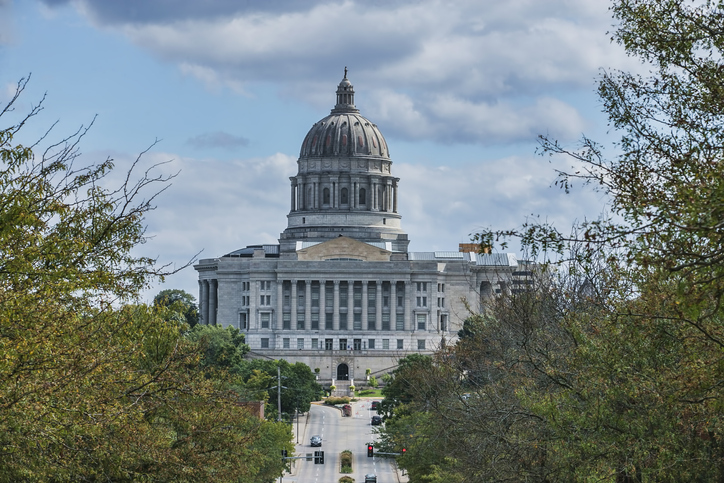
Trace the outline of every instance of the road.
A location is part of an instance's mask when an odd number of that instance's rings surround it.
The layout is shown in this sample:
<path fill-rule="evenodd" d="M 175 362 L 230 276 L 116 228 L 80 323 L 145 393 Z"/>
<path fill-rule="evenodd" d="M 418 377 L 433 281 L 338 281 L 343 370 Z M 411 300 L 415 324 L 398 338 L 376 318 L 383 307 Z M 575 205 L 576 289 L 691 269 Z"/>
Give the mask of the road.
<path fill-rule="evenodd" d="M 296 460 L 292 473 L 283 475 L 283 483 L 336 483 L 344 474 L 340 473 L 340 453 L 345 449 L 353 452 L 353 473 L 349 474 L 358 483 L 364 483 L 365 474 L 377 474 L 377 483 L 400 483 L 408 481 L 406 477 L 399 478 L 393 458 L 376 457 L 367 457 L 367 443 L 374 441 L 373 427 L 370 423 L 373 413 L 370 408 L 371 400 L 361 400 L 352 404 L 352 417 L 343 417 L 339 409 L 326 406 L 313 404 L 307 417 L 302 416 L 299 427 L 299 443 L 296 448 L 296 455 L 300 456 L 320 450 L 325 451 L 325 465 L 316 464 L 312 461 Z M 312 435 L 322 435 L 322 448 L 311 447 L 309 441 Z M 295 423 L 294 430 L 298 428 Z"/>

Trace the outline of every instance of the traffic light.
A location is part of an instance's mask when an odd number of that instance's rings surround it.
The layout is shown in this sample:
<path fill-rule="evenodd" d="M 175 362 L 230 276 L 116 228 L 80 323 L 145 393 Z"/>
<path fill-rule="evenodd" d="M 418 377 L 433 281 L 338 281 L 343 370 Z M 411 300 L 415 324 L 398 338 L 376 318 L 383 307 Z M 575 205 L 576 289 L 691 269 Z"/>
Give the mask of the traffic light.
<path fill-rule="evenodd" d="M 314 456 L 314 464 L 324 464 L 324 451 L 315 451 Z"/>
<path fill-rule="evenodd" d="M 406 454 L 406 449 L 404 448 L 402 448 L 402 452 L 401 452 L 403 456 Z"/>
<path fill-rule="evenodd" d="M 374 449 L 372 444 L 368 444 L 367 451 L 367 452 L 368 457 L 373 457 L 374 453 Z"/>

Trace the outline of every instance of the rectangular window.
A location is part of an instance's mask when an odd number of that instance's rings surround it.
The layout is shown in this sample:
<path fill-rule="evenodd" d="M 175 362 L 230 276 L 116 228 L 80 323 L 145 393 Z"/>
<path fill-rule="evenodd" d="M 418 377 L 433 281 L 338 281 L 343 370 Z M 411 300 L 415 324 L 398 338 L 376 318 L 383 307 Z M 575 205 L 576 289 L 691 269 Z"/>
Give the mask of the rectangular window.
<path fill-rule="evenodd" d="M 340 339 L 339 342 L 339 350 L 347 350 L 347 339 Z"/>
<path fill-rule="evenodd" d="M 390 329 L 390 314 L 388 313 L 383 313 L 382 316 L 382 330 L 385 331 L 389 331 Z"/>
<path fill-rule="evenodd" d="M 360 313 L 354 313 L 353 316 L 353 329 L 356 330 L 362 330 L 362 314 Z"/>
<path fill-rule="evenodd" d="M 268 329 L 270 325 L 270 314 L 268 313 L 262 313 L 260 314 L 261 322 L 261 328 L 266 329 Z"/>
<path fill-rule="evenodd" d="M 397 293 L 397 307 L 403 307 L 404 305 L 404 294 Z"/>
<path fill-rule="evenodd" d="M 403 339 L 397 339 L 397 348 L 398 350 L 402 350 L 404 347 L 404 343 Z"/>
<path fill-rule="evenodd" d="M 317 313 L 312 313 L 311 318 L 312 316 L 311 325 L 311 329 L 314 330 L 319 330 L 319 314 Z"/>
<path fill-rule="evenodd" d="M 362 340 L 360 339 L 353 339 L 353 348 L 355 351 L 359 351 L 362 350 Z"/>
<path fill-rule="evenodd" d="M 290 347 L 290 338 L 283 338 L 283 348 L 285 349 L 289 349 Z"/>
<path fill-rule="evenodd" d="M 318 308 L 319 306 L 320 290 L 319 283 L 317 282 L 313 282 L 311 288 L 311 292 L 312 308 Z"/>
<path fill-rule="evenodd" d="M 417 314 L 417 329 L 420 330 L 426 330 L 426 323 L 427 315 L 425 314 Z"/>
<path fill-rule="evenodd" d="M 390 349 L 389 339 L 382 339 L 382 348 L 383 350 Z"/>
<path fill-rule="evenodd" d="M 368 309 L 374 309 L 376 305 L 376 283 L 373 282 L 368 284 Z"/>
<path fill-rule="evenodd" d="M 404 330 L 404 313 L 397 313 L 396 316 L 396 330 L 400 331 Z"/>
<path fill-rule="evenodd" d="M 446 314 L 442 314 L 440 319 L 441 329 L 443 331 L 447 331 L 447 316 Z"/>
<path fill-rule="evenodd" d="M 328 309 L 332 309 L 334 300 L 333 297 L 334 290 L 334 286 L 333 282 L 327 282 L 325 286 L 325 305 Z"/>
<path fill-rule="evenodd" d="M 305 291 L 306 287 L 304 282 L 299 281 L 298 283 L 297 281 L 297 303 L 298 307 L 303 309 L 305 305 Z"/>
<path fill-rule="evenodd" d="M 325 350 L 333 350 L 333 339 L 325 339 Z"/>
<path fill-rule="evenodd" d="M 368 348 L 371 349 L 375 349 L 375 339 L 369 339 L 368 342 Z"/>
<path fill-rule="evenodd" d="M 298 338 L 297 341 L 297 349 L 301 350 L 304 349 L 304 338 Z"/>
<path fill-rule="evenodd" d="M 346 282 L 341 282 L 340 285 L 339 301 L 340 307 L 347 307 L 348 305 L 348 283 Z"/>
<path fill-rule="evenodd" d="M 305 317 L 303 313 L 298 313 L 297 316 L 298 317 L 297 322 L 297 330 L 304 330 L 305 328 Z"/>
<path fill-rule="evenodd" d="M 362 306 L 362 286 L 361 282 L 355 282 L 353 288 L 353 306 L 356 308 L 361 308 Z"/>
<path fill-rule="evenodd" d="M 291 313 L 287 312 L 283 312 L 283 329 L 286 330 L 290 330 L 291 328 Z"/>
<path fill-rule="evenodd" d="M 348 328 L 348 314 L 345 312 L 343 312 L 339 314 L 339 320 L 340 318 L 339 325 L 340 325 L 339 329 L 342 330 L 347 330 Z"/>
<path fill-rule="evenodd" d="M 247 317 L 246 313 L 240 313 L 239 316 L 239 328 L 242 330 L 247 329 Z"/>
<path fill-rule="evenodd" d="M 417 298 L 416 296 L 417 307 L 427 307 L 427 297 L 422 296 L 418 296 Z"/>
<path fill-rule="evenodd" d="M 418 350 L 425 350 L 425 340 L 417 340 Z"/>
<path fill-rule="evenodd" d="M 261 348 L 264 349 L 269 348 L 269 338 L 261 338 Z"/>
<path fill-rule="evenodd" d="M 376 314 L 373 312 L 369 312 L 368 315 L 368 330 L 376 330 Z"/>
<path fill-rule="evenodd" d="M 427 290 L 427 282 L 417 282 L 416 284 L 416 288 L 417 292 L 426 292 Z"/>
<path fill-rule="evenodd" d="M 325 315 L 325 330 L 333 330 L 333 313 L 331 312 L 326 312 Z"/>
<path fill-rule="evenodd" d="M 315 338 L 313 339 L 311 339 L 311 348 L 313 349 L 317 349 L 319 348 L 318 345 L 319 340 Z"/>

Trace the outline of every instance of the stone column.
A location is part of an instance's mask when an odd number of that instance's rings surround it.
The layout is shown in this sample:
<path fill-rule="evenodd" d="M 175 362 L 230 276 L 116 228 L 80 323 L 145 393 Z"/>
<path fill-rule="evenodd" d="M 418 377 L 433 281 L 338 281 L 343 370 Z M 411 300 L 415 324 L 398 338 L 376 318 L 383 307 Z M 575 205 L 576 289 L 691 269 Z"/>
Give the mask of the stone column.
<path fill-rule="evenodd" d="M 398 189 L 397 182 L 395 179 L 393 182 L 393 212 L 397 214 L 397 193 Z"/>
<path fill-rule="evenodd" d="M 200 299 L 202 324 L 208 325 L 209 321 L 209 284 L 208 280 L 200 281 L 200 286 L 201 292 Z"/>
<path fill-rule="evenodd" d="M 311 330 L 311 310 L 312 312 L 311 287 L 312 284 L 311 280 L 305 280 L 305 315 L 304 330 Z"/>
<path fill-rule="evenodd" d="M 327 295 L 326 290 L 326 280 L 320 280 L 319 283 L 320 283 L 319 314 L 319 330 L 323 332 L 326 328 L 326 299 Z M 323 339 L 319 341 L 323 343 Z"/>
<path fill-rule="evenodd" d="M 414 331 L 415 323 L 412 317 L 412 302 L 413 292 L 411 289 L 413 283 L 409 281 L 405 281 L 405 312 L 404 316 L 405 320 L 405 330 L 410 331 Z"/>
<path fill-rule="evenodd" d="M 218 281 L 214 279 L 210 281 L 209 288 L 209 325 L 215 325 L 216 323 L 217 300 L 218 294 Z"/>
<path fill-rule="evenodd" d="M 368 281 L 362 281 L 362 309 L 361 322 L 363 330 L 367 330 L 368 326 Z"/>
<path fill-rule="evenodd" d="M 283 321 L 283 280 L 277 279 L 275 283 L 276 283 L 277 287 L 276 302 L 276 312 L 274 315 L 273 327 L 278 330 L 278 329 L 282 329 Z"/>
<path fill-rule="evenodd" d="M 397 299 L 396 286 L 397 282 L 393 279 L 390 283 L 390 326 L 391 330 L 397 330 L 397 323 L 396 325 L 397 317 Z"/>
<path fill-rule="evenodd" d="M 376 324 L 377 330 L 381 330 L 382 326 L 382 308 L 383 304 L 382 295 L 382 280 L 378 279 L 376 285 Z"/>
<path fill-rule="evenodd" d="M 353 330 L 354 328 L 354 281 L 347 281 L 348 285 L 347 316 L 347 330 Z"/>
<path fill-rule="evenodd" d="M 297 293 L 297 280 L 291 280 L 291 314 L 290 329 L 296 329 L 297 319 L 297 308 L 298 304 Z"/>
<path fill-rule="evenodd" d="M 339 330 L 340 319 L 339 308 L 339 303 L 340 281 L 335 279 L 334 284 L 334 288 L 333 311 L 333 330 Z"/>
<path fill-rule="evenodd" d="M 291 211 L 296 211 L 295 200 L 296 183 L 294 179 L 292 177 L 291 188 Z"/>

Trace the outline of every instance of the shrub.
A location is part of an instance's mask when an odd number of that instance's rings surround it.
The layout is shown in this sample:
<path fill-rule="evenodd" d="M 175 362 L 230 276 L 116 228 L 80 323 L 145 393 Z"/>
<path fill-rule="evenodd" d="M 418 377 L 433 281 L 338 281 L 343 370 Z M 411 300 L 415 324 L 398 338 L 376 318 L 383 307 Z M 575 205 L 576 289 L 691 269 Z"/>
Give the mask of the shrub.
<path fill-rule="evenodd" d="M 330 397 L 326 398 L 325 403 L 327 405 L 332 405 L 349 404 L 350 400 L 350 398 L 345 396 L 346 397 Z"/>
<path fill-rule="evenodd" d="M 339 479 L 339 483 L 353 483 L 355 482 L 354 478 L 347 476 L 345 476 Z"/>
<path fill-rule="evenodd" d="M 340 457 L 341 473 L 352 473 L 352 452 L 349 450 L 345 450 L 340 453 Z"/>

